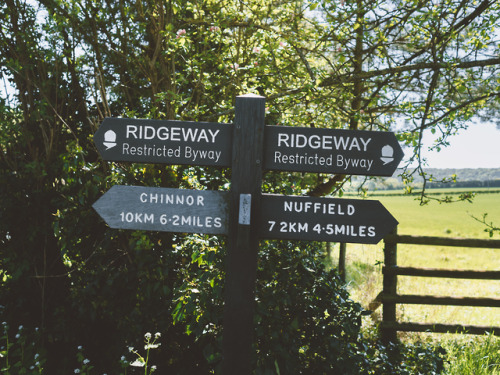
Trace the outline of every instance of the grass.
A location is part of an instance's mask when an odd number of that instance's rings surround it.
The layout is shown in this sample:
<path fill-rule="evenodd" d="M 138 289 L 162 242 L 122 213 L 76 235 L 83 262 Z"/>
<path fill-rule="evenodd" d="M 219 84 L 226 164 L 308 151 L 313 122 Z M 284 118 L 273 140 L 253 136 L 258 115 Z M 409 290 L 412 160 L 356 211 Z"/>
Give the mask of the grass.
<path fill-rule="evenodd" d="M 500 227 L 500 192 L 497 188 L 488 195 L 482 188 L 481 194 L 477 194 L 472 203 L 466 202 L 443 204 L 433 201 L 421 207 L 414 196 L 383 194 L 368 198 L 379 200 L 399 222 L 398 233 L 425 236 L 480 238 L 490 238 L 483 225 L 471 217 L 482 218 L 484 213 L 488 213 L 487 220 Z M 457 269 L 492 270 L 500 270 L 500 249 L 459 248 L 439 246 L 398 245 L 398 265 L 403 266 Z M 492 363 L 486 361 L 500 351 L 500 339 L 494 338 L 468 337 L 467 335 L 419 334 L 400 334 L 402 338 L 424 337 L 438 340 L 446 346 L 452 359 L 446 374 L 500 374 L 498 353 Z M 366 309 L 382 289 L 383 242 L 377 245 L 347 244 L 347 279 L 350 284 L 352 298 L 361 303 Z M 398 320 L 426 323 L 434 323 L 495 326 L 500 326 L 500 315 L 497 308 L 446 306 L 398 305 Z M 398 277 L 398 292 L 402 294 L 423 294 L 464 297 L 487 297 L 500 298 L 500 281 Z M 483 366 L 487 370 L 469 369 L 471 362 Z M 464 193 L 464 189 L 446 190 L 447 195 Z M 373 314 L 372 319 L 380 319 L 380 308 Z M 338 250 L 335 246 L 332 256 L 338 259 Z M 462 360 L 470 365 L 460 364 Z M 500 235 L 493 237 L 499 239 Z"/>
<path fill-rule="evenodd" d="M 447 341 L 444 346 L 448 353 L 448 357 L 454 359 L 447 363 L 444 375 L 496 375 L 500 374 L 500 339 L 493 336 L 487 336 L 473 339 L 468 338 L 463 340 Z"/>

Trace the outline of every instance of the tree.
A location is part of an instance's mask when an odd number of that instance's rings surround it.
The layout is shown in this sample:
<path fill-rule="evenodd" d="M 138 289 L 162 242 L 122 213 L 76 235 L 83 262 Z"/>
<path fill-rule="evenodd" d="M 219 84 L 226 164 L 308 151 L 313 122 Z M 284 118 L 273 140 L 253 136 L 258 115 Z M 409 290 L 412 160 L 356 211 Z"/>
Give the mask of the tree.
<path fill-rule="evenodd" d="M 499 4 L 494 0 L 396 1 L 223 1 L 108 1 L 8 0 L 0 6 L 0 64 L 4 85 L 0 101 L 0 254 L 2 317 L 12 323 L 40 326 L 44 334 L 48 372 L 71 371 L 73 353 L 78 342 L 91 348 L 104 372 L 111 358 L 119 358 L 121 342 L 132 343 L 150 326 L 163 327 L 171 339 L 164 353 L 172 353 L 167 366 L 180 370 L 187 363 L 197 370 L 212 368 L 218 358 L 203 350 L 216 347 L 219 333 L 216 312 L 209 299 L 216 301 L 223 284 L 223 253 L 210 250 L 221 240 L 203 239 L 196 254 L 197 237 L 111 230 L 98 220 L 90 205 L 114 183 L 190 188 L 227 189 L 229 170 L 199 167 L 107 164 L 99 158 L 91 137 L 105 116 L 232 122 L 234 96 L 250 92 L 267 96 L 269 124 L 397 131 L 399 139 L 408 146 L 419 167 L 405 169 L 404 176 L 408 182 L 416 172 L 425 176 L 425 164 L 420 155 L 424 130 L 440 133 L 437 148 L 446 145 L 448 136 L 465 127 L 473 115 L 487 116 L 498 104 L 498 36 L 493 27 L 498 26 Z M 324 195 L 340 189 L 349 176 L 274 174 L 266 175 L 264 189 L 269 192 Z M 277 247 L 285 262 L 296 266 L 299 252 Z M 360 316 L 356 306 L 347 300 L 338 311 Z M 313 300 L 310 315 L 324 313 L 320 300 Z M 273 280 L 275 273 L 262 265 L 262 280 Z M 105 353 L 90 343 L 108 341 L 111 348 Z M 306 252 L 314 260 L 322 257 L 318 248 Z M 202 287 L 209 291 L 207 299 L 195 299 Z M 344 295 L 339 285 L 333 285 L 336 295 Z M 311 267 L 324 275 L 318 261 Z M 318 288 L 325 297 L 332 291 Z M 186 285 L 184 274 L 194 278 Z M 83 325 L 72 325 L 75 316 Z M 297 328 L 292 317 L 288 327 Z M 355 341 L 354 334 L 345 337 Z"/>

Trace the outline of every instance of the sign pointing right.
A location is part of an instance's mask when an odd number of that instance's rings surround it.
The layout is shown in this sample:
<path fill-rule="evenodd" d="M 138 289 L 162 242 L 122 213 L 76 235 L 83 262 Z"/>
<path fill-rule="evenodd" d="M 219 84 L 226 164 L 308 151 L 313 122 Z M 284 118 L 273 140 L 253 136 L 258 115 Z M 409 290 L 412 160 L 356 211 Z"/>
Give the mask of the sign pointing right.
<path fill-rule="evenodd" d="M 398 222 L 379 201 L 370 200 L 347 199 L 276 195 L 262 194 L 261 218 L 259 222 L 261 238 L 321 241 L 330 242 L 338 242 L 376 244 L 396 227 Z"/>
<path fill-rule="evenodd" d="M 354 130 L 277 126 L 266 126 L 265 132 L 264 159 L 264 169 L 274 170 L 325 173 L 332 174 L 336 173 L 372 176 L 392 176 L 403 157 L 403 152 L 393 132 L 363 131 Z"/>

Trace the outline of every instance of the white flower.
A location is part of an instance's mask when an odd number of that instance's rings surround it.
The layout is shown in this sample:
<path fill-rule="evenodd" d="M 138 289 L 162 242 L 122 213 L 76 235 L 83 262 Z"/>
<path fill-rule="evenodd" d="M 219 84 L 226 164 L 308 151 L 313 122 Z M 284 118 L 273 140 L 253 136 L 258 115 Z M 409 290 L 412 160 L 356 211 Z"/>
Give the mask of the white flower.
<path fill-rule="evenodd" d="M 122 362 L 125 362 L 126 361 L 126 357 L 124 356 L 122 356 L 121 359 Z"/>
<path fill-rule="evenodd" d="M 136 360 L 130 364 L 130 366 L 139 367 L 144 367 L 145 363 L 144 362 L 137 359 L 138 360 Z"/>
<path fill-rule="evenodd" d="M 89 359 L 84 359 L 83 362 L 84 365 L 88 364 L 90 361 Z"/>
<path fill-rule="evenodd" d="M 80 369 L 75 369 L 74 372 L 75 374 L 79 374 L 80 373 Z"/>
<path fill-rule="evenodd" d="M 83 348 L 81 345 L 77 347 L 78 350 L 82 350 Z"/>
<path fill-rule="evenodd" d="M 155 335 L 155 339 L 157 339 L 161 337 L 161 333 L 160 332 L 156 332 Z"/>
<path fill-rule="evenodd" d="M 145 336 L 146 340 L 150 340 L 152 336 L 151 333 L 150 334 L 149 332 L 145 334 Z"/>

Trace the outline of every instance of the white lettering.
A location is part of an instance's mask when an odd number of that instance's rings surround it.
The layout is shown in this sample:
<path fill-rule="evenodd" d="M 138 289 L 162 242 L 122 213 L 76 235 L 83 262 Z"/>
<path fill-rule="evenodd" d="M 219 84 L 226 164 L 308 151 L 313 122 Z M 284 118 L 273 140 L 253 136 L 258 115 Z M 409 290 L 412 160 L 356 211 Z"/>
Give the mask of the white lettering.
<path fill-rule="evenodd" d="M 144 134 L 143 139 L 145 139 L 149 140 L 155 138 L 156 134 L 155 128 L 151 126 L 144 126 Z"/>
<path fill-rule="evenodd" d="M 164 126 L 156 127 L 149 125 L 127 125 L 125 136 L 128 139 L 141 139 L 148 140 L 157 139 L 163 141 L 169 140 L 173 142 L 178 142 L 215 143 L 217 137 L 220 132 L 220 129 L 212 130 L 214 129 L 207 129 L 195 127 L 172 127 Z"/>
<path fill-rule="evenodd" d="M 289 142 L 289 138 L 288 134 L 280 133 L 278 135 L 278 147 L 286 147 L 290 147 Z M 283 143 L 283 146 L 282 145 Z"/>
<path fill-rule="evenodd" d="M 137 134 L 137 126 L 131 125 L 127 125 L 126 132 L 126 138 L 130 138 L 132 136 L 137 139 L 138 138 L 136 132 Z"/>
<path fill-rule="evenodd" d="M 211 136 L 212 136 L 212 141 L 210 142 L 215 143 L 215 139 L 218 134 L 221 131 L 219 130 L 213 131 L 210 129 L 208 130 Z"/>

